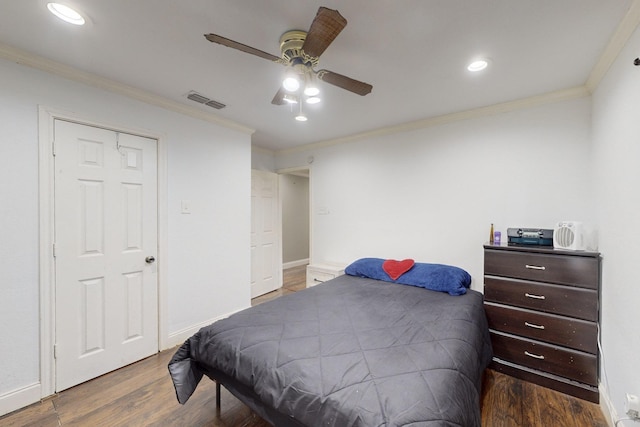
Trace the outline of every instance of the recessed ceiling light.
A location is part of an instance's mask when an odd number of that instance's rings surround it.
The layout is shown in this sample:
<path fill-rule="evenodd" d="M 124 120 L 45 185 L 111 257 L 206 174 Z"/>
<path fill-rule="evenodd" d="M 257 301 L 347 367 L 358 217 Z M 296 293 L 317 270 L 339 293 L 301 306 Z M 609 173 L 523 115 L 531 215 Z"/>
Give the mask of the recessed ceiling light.
<path fill-rule="evenodd" d="M 468 70 L 473 72 L 477 72 L 485 69 L 488 65 L 488 60 L 484 59 L 479 59 L 470 63 L 467 67 Z"/>
<path fill-rule="evenodd" d="M 69 23 L 76 25 L 85 25 L 85 20 L 80 13 L 66 5 L 54 2 L 46 4 L 49 11 L 59 18 Z"/>
<path fill-rule="evenodd" d="M 317 97 L 318 96 L 314 96 L 312 97 L 308 97 L 306 100 L 307 103 L 310 104 L 316 104 L 320 102 L 321 102 L 321 98 Z"/>

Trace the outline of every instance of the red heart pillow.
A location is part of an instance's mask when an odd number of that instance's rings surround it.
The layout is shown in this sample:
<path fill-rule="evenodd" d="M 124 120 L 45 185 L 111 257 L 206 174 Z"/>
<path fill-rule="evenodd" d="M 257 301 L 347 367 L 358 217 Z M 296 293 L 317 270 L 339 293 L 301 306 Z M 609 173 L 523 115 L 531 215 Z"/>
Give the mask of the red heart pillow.
<path fill-rule="evenodd" d="M 387 273 L 392 280 L 396 280 L 403 274 L 409 270 L 414 266 L 415 262 L 413 259 L 406 259 L 401 261 L 388 259 L 383 262 L 382 266 L 383 270 Z"/>

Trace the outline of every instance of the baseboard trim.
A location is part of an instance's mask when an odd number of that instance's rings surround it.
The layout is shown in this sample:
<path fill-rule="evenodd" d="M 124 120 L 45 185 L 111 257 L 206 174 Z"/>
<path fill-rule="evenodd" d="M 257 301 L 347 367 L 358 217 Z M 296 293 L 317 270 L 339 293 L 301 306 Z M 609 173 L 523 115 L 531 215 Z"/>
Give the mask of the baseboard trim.
<path fill-rule="evenodd" d="M 217 321 L 228 317 L 249 307 L 245 307 L 238 310 L 201 322 L 180 330 L 169 334 L 168 338 L 165 342 L 165 347 L 160 350 L 165 350 L 182 344 L 190 337 L 203 327 L 211 324 Z"/>
<path fill-rule="evenodd" d="M 608 391 L 602 381 L 599 386 L 600 402 L 600 407 L 606 421 L 609 427 L 614 427 L 614 422 L 617 418 L 617 413 L 613 404 L 611 401 Z"/>
<path fill-rule="evenodd" d="M 285 269 L 301 266 L 309 264 L 309 258 L 305 258 L 307 259 L 302 259 L 285 263 L 282 264 L 282 268 Z"/>
<path fill-rule="evenodd" d="M 37 382 L 19 389 L 14 390 L 4 394 L 0 395 L 0 416 L 4 415 L 40 401 L 41 397 L 41 384 Z"/>

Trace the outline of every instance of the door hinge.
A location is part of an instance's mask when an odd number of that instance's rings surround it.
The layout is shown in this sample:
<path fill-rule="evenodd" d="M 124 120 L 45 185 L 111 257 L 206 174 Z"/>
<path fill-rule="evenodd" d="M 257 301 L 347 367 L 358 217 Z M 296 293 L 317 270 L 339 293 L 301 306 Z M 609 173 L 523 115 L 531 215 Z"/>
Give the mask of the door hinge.
<path fill-rule="evenodd" d="M 54 359 L 57 359 L 57 344 L 54 344 L 53 349 L 53 355 Z"/>
<path fill-rule="evenodd" d="M 52 248 L 53 257 L 55 258 L 56 256 L 56 245 L 57 244 L 53 243 Z"/>
<path fill-rule="evenodd" d="M 54 139 L 52 142 L 52 154 L 55 158 L 56 154 L 56 144 Z"/>

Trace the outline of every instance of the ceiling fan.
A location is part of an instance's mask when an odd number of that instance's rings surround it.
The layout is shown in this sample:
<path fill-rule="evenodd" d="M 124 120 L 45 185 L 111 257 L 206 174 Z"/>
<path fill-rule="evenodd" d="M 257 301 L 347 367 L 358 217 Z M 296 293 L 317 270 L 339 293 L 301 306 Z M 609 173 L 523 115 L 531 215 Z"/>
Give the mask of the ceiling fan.
<path fill-rule="evenodd" d="M 294 30 L 285 32 L 280 39 L 281 56 L 279 57 L 216 34 L 205 34 L 207 40 L 254 55 L 284 65 L 288 68 L 286 77 L 297 80 L 301 88 L 296 87 L 296 85 L 288 86 L 286 80 L 273 98 L 272 104 L 282 105 L 288 102 L 297 101 L 298 91 L 303 90 L 308 97 L 313 97 L 318 94 L 314 79 L 319 79 L 325 82 L 357 94 L 363 96 L 371 92 L 372 85 L 348 77 L 325 69 L 315 70 L 320 56 L 346 26 L 347 20 L 336 10 L 320 7 L 308 31 Z"/>

